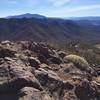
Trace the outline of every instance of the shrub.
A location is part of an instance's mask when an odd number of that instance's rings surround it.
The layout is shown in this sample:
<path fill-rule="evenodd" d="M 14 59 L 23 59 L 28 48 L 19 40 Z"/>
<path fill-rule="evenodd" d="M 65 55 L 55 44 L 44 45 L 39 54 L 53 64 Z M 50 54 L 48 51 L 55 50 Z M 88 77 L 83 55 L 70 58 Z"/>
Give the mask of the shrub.
<path fill-rule="evenodd" d="M 89 66 L 89 65 L 87 61 L 82 57 L 72 54 L 69 55 L 65 57 L 64 58 L 64 62 L 66 63 L 67 62 L 71 62 L 75 64 L 75 66 L 82 70 L 84 70 L 90 67 Z"/>

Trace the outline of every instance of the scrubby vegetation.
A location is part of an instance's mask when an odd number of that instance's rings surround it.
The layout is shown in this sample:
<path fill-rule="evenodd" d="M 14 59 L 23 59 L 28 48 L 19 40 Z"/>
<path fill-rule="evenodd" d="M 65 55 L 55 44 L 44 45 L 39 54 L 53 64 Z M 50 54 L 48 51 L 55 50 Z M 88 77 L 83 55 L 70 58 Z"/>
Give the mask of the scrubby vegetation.
<path fill-rule="evenodd" d="M 58 49 L 63 50 L 66 52 L 67 52 L 68 55 L 72 54 L 80 56 L 86 59 L 87 61 L 90 65 L 90 66 L 95 67 L 99 67 L 100 65 L 100 48 L 98 48 L 99 43 L 98 42 L 96 43 L 88 42 L 77 40 L 78 41 L 74 40 L 68 40 L 68 42 L 67 40 L 65 44 L 62 44 L 58 43 L 60 44 L 55 43 L 57 44 L 53 43 L 52 46 Z"/>
<path fill-rule="evenodd" d="M 73 63 L 78 67 L 83 70 L 87 68 L 86 67 L 90 66 L 89 65 L 87 61 L 82 57 L 75 55 L 72 54 L 67 56 L 64 58 L 65 63 L 67 61 L 68 62 L 72 62 Z"/>

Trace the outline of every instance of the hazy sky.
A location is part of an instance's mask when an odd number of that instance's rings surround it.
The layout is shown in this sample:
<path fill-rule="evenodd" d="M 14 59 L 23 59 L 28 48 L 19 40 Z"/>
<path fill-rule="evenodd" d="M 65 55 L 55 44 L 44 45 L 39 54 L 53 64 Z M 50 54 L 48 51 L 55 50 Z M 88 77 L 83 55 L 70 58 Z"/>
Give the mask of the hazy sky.
<path fill-rule="evenodd" d="M 67 17 L 84 16 L 100 16 L 100 0 L 1 0 L 0 3 L 0 17 L 2 17 L 10 15 L 15 15 L 22 14 L 26 13 L 39 14 L 52 17 Z"/>

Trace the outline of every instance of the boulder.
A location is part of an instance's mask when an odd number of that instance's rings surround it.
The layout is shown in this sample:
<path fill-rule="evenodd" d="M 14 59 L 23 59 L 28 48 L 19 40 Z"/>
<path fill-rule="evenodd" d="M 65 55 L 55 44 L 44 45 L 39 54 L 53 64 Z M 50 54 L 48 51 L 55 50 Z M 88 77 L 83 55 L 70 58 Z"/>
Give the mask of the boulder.
<path fill-rule="evenodd" d="M 15 57 L 15 55 L 16 51 L 5 48 L 1 47 L 3 48 L 0 48 L 0 56 L 1 58 L 8 57 Z"/>
<path fill-rule="evenodd" d="M 35 67 L 36 69 L 39 68 L 41 63 L 40 62 L 37 58 L 31 57 L 29 57 L 28 60 L 31 67 Z"/>
<path fill-rule="evenodd" d="M 53 56 L 52 56 L 48 59 L 51 63 L 56 64 L 61 64 L 62 62 L 62 61 L 59 57 Z"/>
<path fill-rule="evenodd" d="M 45 56 L 39 54 L 38 57 L 39 61 L 42 63 L 49 64 L 49 62 Z"/>
<path fill-rule="evenodd" d="M 7 62 L 4 66 L 4 64 L 0 66 L 0 79 L 1 77 L 0 86 L 0 92 L 5 92 L 3 91 L 7 92 L 5 91 L 15 92 L 22 88 L 26 86 L 28 86 L 36 88 L 40 90 L 42 90 L 42 88 L 40 84 L 33 74 L 32 74 L 28 68 L 26 68 L 24 64 L 19 59 L 18 61 L 14 61 L 9 63 L 8 65 Z"/>
<path fill-rule="evenodd" d="M 45 46 L 47 45 L 40 43 L 42 44 L 36 44 L 36 42 L 33 49 L 35 53 L 36 52 L 39 54 L 41 54 L 47 58 L 49 58 L 51 53 L 50 49 Z"/>
<path fill-rule="evenodd" d="M 22 88 L 19 92 L 19 99 L 17 100 L 51 100 L 51 97 L 47 94 L 44 92 L 31 87 L 26 87 Z"/>
<path fill-rule="evenodd" d="M 50 92 L 50 94 L 54 95 L 55 98 L 55 94 L 57 96 L 56 99 L 60 97 L 59 96 L 63 95 L 65 87 L 67 86 L 65 84 L 56 73 L 50 70 L 47 71 L 41 68 L 35 71 L 35 75 L 36 77 L 44 88 L 46 90 Z"/>
<path fill-rule="evenodd" d="M 75 88 L 75 93 L 78 98 L 78 99 L 83 100 L 91 100 L 91 99 L 95 100 L 96 98 L 96 92 L 95 88 L 93 88 L 89 81 L 88 82 L 85 78 L 85 80 L 82 80 L 80 84 Z"/>

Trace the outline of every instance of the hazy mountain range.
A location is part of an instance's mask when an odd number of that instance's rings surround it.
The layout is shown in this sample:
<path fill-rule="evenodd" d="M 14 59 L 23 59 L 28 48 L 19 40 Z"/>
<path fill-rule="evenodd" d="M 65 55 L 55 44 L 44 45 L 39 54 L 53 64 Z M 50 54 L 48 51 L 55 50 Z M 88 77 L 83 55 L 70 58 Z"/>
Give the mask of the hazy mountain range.
<path fill-rule="evenodd" d="M 9 16 L 5 18 L 1 18 L 0 21 L 0 40 L 26 40 L 43 41 L 49 41 L 66 42 L 68 40 L 74 40 L 91 41 L 93 42 L 100 41 L 100 17 L 79 17 L 67 19 L 54 18 L 50 18 L 40 15 L 36 14 L 32 14 L 26 13 L 28 14 L 24 14 L 15 16 Z"/>

